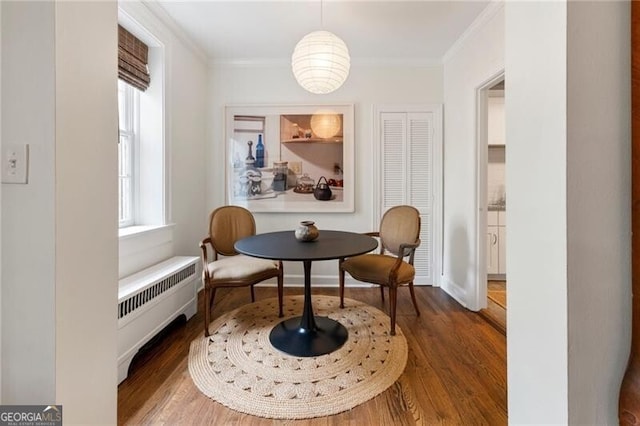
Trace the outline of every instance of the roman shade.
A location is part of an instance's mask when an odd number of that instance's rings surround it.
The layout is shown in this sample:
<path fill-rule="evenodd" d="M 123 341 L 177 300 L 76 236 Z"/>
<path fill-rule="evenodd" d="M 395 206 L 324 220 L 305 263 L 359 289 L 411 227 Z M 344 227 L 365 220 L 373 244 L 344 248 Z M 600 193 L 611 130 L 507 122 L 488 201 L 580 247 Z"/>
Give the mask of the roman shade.
<path fill-rule="evenodd" d="M 118 77 L 122 80 L 142 91 L 146 90 L 150 83 L 150 76 L 147 65 L 148 61 L 148 46 L 124 28 L 119 25 L 118 32 Z"/>

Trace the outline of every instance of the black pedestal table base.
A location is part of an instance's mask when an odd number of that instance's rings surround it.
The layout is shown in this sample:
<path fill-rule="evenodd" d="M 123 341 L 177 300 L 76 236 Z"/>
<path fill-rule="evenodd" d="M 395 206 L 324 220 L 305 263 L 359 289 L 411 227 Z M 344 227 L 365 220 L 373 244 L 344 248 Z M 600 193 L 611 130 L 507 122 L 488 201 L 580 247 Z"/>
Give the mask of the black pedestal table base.
<path fill-rule="evenodd" d="M 326 317 L 316 317 L 314 319 L 316 325 L 315 329 L 311 330 L 304 329 L 300 325 L 302 317 L 297 317 L 291 318 L 280 323 L 273 328 L 269 337 L 271 344 L 277 349 L 291 355 L 301 357 L 309 357 L 318 356 L 333 352 L 341 347 L 346 341 L 348 337 L 347 329 L 343 325 L 336 321 Z"/>
<path fill-rule="evenodd" d="M 276 325 L 270 334 L 270 342 L 277 349 L 294 356 L 307 357 L 320 356 L 331 352 L 339 348 L 346 342 L 348 335 L 346 328 L 338 322 L 326 317 L 315 317 L 313 313 L 310 282 L 311 274 L 311 260 L 303 260 L 305 288 L 303 313 L 301 317 L 290 318 Z"/>

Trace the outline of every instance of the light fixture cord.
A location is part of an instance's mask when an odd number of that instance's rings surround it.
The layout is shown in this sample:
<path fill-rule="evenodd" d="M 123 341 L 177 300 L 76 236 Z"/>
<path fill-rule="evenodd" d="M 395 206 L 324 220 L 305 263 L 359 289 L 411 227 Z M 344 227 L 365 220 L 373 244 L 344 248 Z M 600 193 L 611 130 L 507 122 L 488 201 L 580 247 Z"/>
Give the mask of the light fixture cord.
<path fill-rule="evenodd" d="M 321 5 L 321 27 L 322 31 L 324 29 L 323 18 L 323 0 L 320 1 Z"/>

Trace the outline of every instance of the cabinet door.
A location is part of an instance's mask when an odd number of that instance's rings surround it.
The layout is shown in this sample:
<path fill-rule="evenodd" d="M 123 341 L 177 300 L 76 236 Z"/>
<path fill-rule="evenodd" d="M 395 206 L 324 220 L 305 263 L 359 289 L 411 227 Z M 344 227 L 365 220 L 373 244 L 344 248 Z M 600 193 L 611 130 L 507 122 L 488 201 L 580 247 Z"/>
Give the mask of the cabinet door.
<path fill-rule="evenodd" d="M 487 229 L 487 274 L 499 274 L 499 256 L 498 233 L 498 226 L 488 226 Z"/>
<path fill-rule="evenodd" d="M 506 226 L 499 226 L 498 229 L 498 270 L 500 274 L 506 274 Z"/>

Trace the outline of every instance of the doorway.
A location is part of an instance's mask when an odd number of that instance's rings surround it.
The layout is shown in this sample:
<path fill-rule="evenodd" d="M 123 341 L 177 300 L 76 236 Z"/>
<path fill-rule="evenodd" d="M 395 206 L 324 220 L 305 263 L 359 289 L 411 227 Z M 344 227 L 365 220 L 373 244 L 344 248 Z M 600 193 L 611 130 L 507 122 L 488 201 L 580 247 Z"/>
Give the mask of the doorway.
<path fill-rule="evenodd" d="M 478 177 L 477 199 L 478 207 L 478 283 L 479 298 L 486 300 L 486 307 L 481 311 L 493 324 L 506 333 L 507 285 L 506 262 L 506 227 L 507 223 L 506 172 L 505 103 L 505 82 L 504 73 L 500 73 L 480 87 L 478 91 L 478 147 L 477 151 Z"/>

